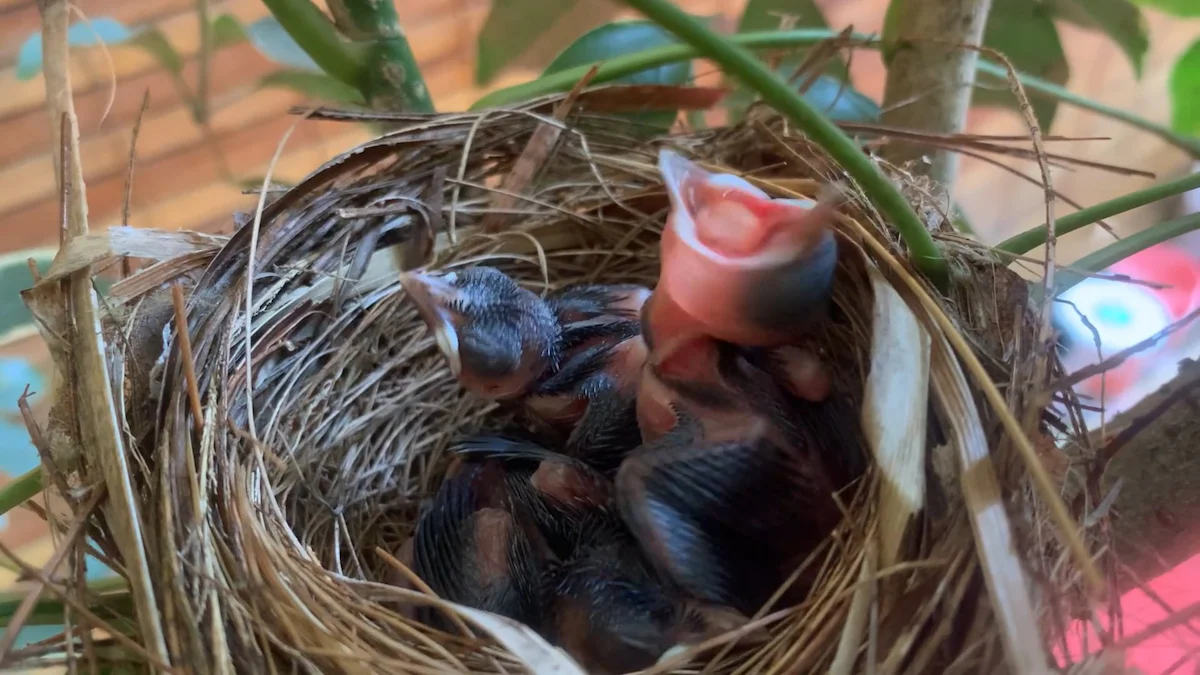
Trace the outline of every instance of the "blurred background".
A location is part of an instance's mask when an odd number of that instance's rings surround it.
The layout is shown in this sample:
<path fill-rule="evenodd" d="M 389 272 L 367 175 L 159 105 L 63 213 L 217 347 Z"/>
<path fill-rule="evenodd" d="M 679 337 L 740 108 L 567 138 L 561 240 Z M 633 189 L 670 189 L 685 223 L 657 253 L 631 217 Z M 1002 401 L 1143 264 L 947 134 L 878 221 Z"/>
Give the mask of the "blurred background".
<path fill-rule="evenodd" d="M 200 26 L 195 0 L 76 0 L 80 21 L 72 30 L 72 73 L 92 228 L 121 224 L 132 134 L 147 95 L 138 137 L 128 223 L 138 227 L 230 232 L 233 211 L 252 210 L 254 199 L 242 191 L 259 182 L 283 134 L 294 122 L 287 109 L 306 100 L 301 90 L 278 86 L 308 59 L 270 26 L 262 0 L 210 0 L 209 16 L 231 15 L 240 28 L 217 24 L 203 91 L 198 90 Z M 0 321 L 0 485 L 38 463 L 15 405 L 27 382 L 35 392 L 49 386 L 48 358 L 16 293 L 31 284 L 26 261 L 32 257 L 44 266 L 57 249 L 58 205 L 40 65 L 39 16 L 33 0 L 0 0 Z M 1092 324 L 1108 354 L 1137 342 L 1200 306 L 1200 238 L 1192 236 L 1159 246 L 1126 261 L 1117 272 L 1166 286 L 1159 288 L 1092 278 L 1075 287 L 1058 307 L 1069 369 L 1098 360 Z M 1145 10 L 1151 44 L 1140 80 L 1125 57 L 1104 35 L 1064 23 L 1058 27 L 1070 67 L 1069 90 L 1162 123 L 1168 120 L 1167 80 L 1172 63 L 1200 34 L 1200 23 Z M 476 36 L 487 15 L 489 0 L 424 0 L 396 4 L 439 111 L 463 110 L 488 90 L 475 85 Z M 1060 146 L 1067 155 L 1149 171 L 1160 181 L 1200 169 L 1186 155 L 1147 133 L 1062 104 L 1049 133 L 1110 138 Z M 965 158 L 955 195 L 981 239 L 992 243 L 1044 221 L 1043 195 L 1038 187 L 992 165 Z M 1200 352 L 1198 333 L 1185 331 L 1106 376 L 1103 384 L 1108 418 L 1171 378 L 1180 359 Z M 276 183 L 292 183 L 335 154 L 371 137 L 371 130 L 355 123 L 305 122 L 292 135 L 273 174 Z M 535 77 L 556 53 L 589 28 L 630 13 L 600 0 L 581 1 L 520 59 L 491 82 L 489 90 Z M 1151 180 L 1078 168 L 1054 170 L 1055 188 L 1076 202 L 1089 205 L 1151 184 Z M 0 519 L 0 540 L 36 564 L 44 560 L 52 547 L 41 520 L 19 509 Z M 880 32 L 887 0 L 826 0 L 820 4 L 831 27 Z M 1200 193 L 1129 212 L 1107 222 L 1121 235 L 1200 209 Z M 881 101 L 885 75 L 878 52 L 864 50 L 854 53 L 850 68 L 858 90 Z M 993 108 L 974 108 L 967 131 L 982 134 L 1026 134 L 1026 126 L 1016 113 Z M 679 0 L 679 5 L 732 31 L 746 0 Z M 1060 240 L 1057 257 L 1065 265 L 1113 239 L 1099 227 L 1087 227 Z M 1102 382 L 1097 377 L 1080 384 L 1079 393 L 1098 404 Z M 1008 159 L 1007 164 L 1029 177 L 1038 174 L 1034 163 Z M 0 590 L 9 586 L 15 576 L 0 568 Z M 699 80 L 712 79 L 713 67 L 699 63 Z M 135 45 L 128 35 L 152 27 Z M 33 397 L 41 415 L 46 397 Z M 1058 216 L 1072 210 L 1059 201 Z"/>

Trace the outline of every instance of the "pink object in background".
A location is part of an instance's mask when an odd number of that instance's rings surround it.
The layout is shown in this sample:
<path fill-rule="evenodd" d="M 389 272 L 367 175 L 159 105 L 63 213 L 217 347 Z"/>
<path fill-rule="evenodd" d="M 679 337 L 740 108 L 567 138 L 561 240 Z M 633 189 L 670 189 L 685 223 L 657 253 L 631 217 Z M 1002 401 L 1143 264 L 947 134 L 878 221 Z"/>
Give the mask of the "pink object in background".
<path fill-rule="evenodd" d="M 1072 303 L 1075 308 L 1060 302 L 1058 309 L 1062 328 L 1072 344 L 1062 360 L 1067 371 L 1072 372 L 1099 360 L 1092 331 L 1080 316 L 1084 315 L 1101 338 L 1101 355 L 1106 358 L 1151 336 L 1200 307 L 1200 256 L 1172 241 L 1146 250 L 1116 264 L 1104 272 L 1107 276 L 1121 275 L 1141 283 L 1104 278 L 1087 279 L 1063 294 L 1061 299 Z M 1175 375 L 1177 362 L 1184 358 L 1200 356 L 1200 345 L 1196 339 L 1199 322 L 1172 335 L 1155 346 L 1132 356 L 1119 366 L 1105 373 L 1085 379 L 1075 389 L 1085 405 L 1099 405 L 1102 393 L 1107 420 L 1159 388 Z M 1090 427 L 1098 425 L 1099 415 L 1093 412 L 1085 415 Z"/>
<path fill-rule="evenodd" d="M 1179 675 L 1200 675 L 1200 618 L 1187 625 L 1173 627 L 1130 647 L 1125 654 L 1125 667 L 1136 668 L 1146 675 L 1164 675 L 1168 673 Z M 1153 594 L 1170 605 L 1172 610 L 1183 609 L 1200 601 L 1200 553 L 1146 584 Z M 1139 588 L 1125 594 L 1122 599 L 1124 636 L 1132 636 L 1167 617 L 1169 612 Z M 1071 660 L 1076 661 L 1082 657 L 1082 635 L 1076 634 L 1067 639 Z M 1088 629 L 1088 650 L 1093 651 L 1099 647 L 1099 640 L 1094 630 Z M 1101 623 L 1107 625 L 1106 617 Z"/>

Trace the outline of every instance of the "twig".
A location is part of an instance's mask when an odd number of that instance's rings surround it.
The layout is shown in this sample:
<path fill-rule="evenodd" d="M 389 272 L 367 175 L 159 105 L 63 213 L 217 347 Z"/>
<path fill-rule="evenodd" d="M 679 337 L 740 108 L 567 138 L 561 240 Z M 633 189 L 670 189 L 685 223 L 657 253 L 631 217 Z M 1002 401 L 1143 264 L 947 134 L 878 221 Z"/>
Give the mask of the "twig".
<path fill-rule="evenodd" d="M 31 441 L 39 455 L 43 464 L 50 469 L 55 486 L 66 500 L 73 506 L 77 506 L 67 483 L 65 476 L 57 467 L 50 451 L 50 447 L 28 402 L 30 394 L 28 384 L 18 400 L 18 407 L 29 434 Z"/>
<path fill-rule="evenodd" d="M 117 96 L 118 82 L 115 65 L 110 51 L 107 44 L 88 17 L 77 4 L 71 4 L 70 8 L 90 30 L 95 38 L 96 42 L 106 61 L 108 68 L 109 85 L 108 96 L 106 100 L 105 107 L 100 117 L 98 127 L 102 127 L 111 112 Z"/>
<path fill-rule="evenodd" d="M 127 455 L 114 404 L 113 387 L 107 367 L 106 344 L 100 327 L 101 319 L 89 269 L 85 268 L 67 278 L 68 324 L 72 349 L 68 378 L 77 408 L 81 443 L 100 464 L 110 498 L 106 511 L 113 538 L 122 555 L 143 640 L 153 660 L 164 663 L 169 660 L 153 584 L 150 577 L 139 506 L 130 477 Z M 42 0 L 37 4 L 43 20 L 43 57 L 46 100 L 55 140 L 56 163 L 65 170 L 56 177 L 64 200 L 69 239 L 87 235 L 88 229 L 86 190 L 79 150 L 78 129 L 71 93 L 68 38 L 69 4 L 66 0 Z"/>
<path fill-rule="evenodd" d="M 14 613 L 0 641 L 0 667 L 4 664 L 6 657 L 13 646 L 22 627 L 32 611 L 46 586 L 46 579 L 55 574 L 75 545 L 76 539 L 84 532 L 88 519 L 106 493 L 103 483 L 92 490 L 93 493 L 80 511 L 76 513 L 60 544 L 43 567 L 38 580 Z M 9 557 L 14 557 L 6 552 Z"/>
<path fill-rule="evenodd" d="M 1022 85 L 1016 75 L 1016 69 L 1006 55 L 994 49 L 979 47 L 977 49 L 1000 60 L 1004 67 L 1008 83 L 1019 104 L 1021 112 L 1029 128 L 1043 184 L 1047 228 L 1045 249 L 1043 286 L 1044 294 L 1041 310 L 1041 319 L 1036 339 L 1038 349 L 1031 365 L 1029 376 L 1033 384 L 1033 396 L 1038 404 L 1030 407 L 1024 423 L 1030 434 L 1034 433 L 1045 402 L 1036 399 L 1040 395 L 1039 388 L 1048 381 L 1051 371 L 1047 355 L 1053 353 L 1055 335 L 1053 324 L 1053 305 L 1051 291 L 1055 286 L 1057 236 L 1054 225 L 1055 221 L 1054 210 L 1055 195 L 1046 154 L 1042 141 L 1042 131 Z"/>
<path fill-rule="evenodd" d="M 203 430 L 203 415 L 194 364 L 191 342 L 184 297 L 180 283 L 173 283 L 171 289 L 176 321 L 176 330 L 180 346 L 183 368 L 188 388 L 188 394 L 193 416 L 193 425 L 197 434 L 201 434 Z"/>
<path fill-rule="evenodd" d="M 131 137 L 128 156 L 127 169 L 122 201 L 122 224 L 128 227 L 130 221 L 131 201 L 134 173 L 136 146 L 144 115 L 148 107 L 149 101 L 149 89 L 146 89 L 143 94 L 142 102 L 131 132 Z M 133 271 L 131 262 L 128 257 L 123 257 L 121 264 L 122 277 L 126 278 L 132 275 Z"/>
<path fill-rule="evenodd" d="M 1140 576 L 1130 566 L 1122 564 L 1121 566 L 1123 574 L 1131 578 L 1136 587 L 1163 610 L 1168 615 L 1172 615 L 1177 611 L 1152 588 L 1148 585 L 1144 583 Z M 1194 624 L 1189 621 L 1183 625 L 1195 636 L 1200 637 L 1200 627 Z"/>
<path fill-rule="evenodd" d="M 1114 642 L 1110 648 L 1116 650 L 1127 650 L 1172 628 L 1186 624 L 1200 616 L 1200 602 L 1196 602 L 1178 611 L 1173 615 L 1144 627 L 1143 629 Z"/>
<path fill-rule="evenodd" d="M 38 269 L 37 262 L 32 256 L 27 259 L 27 265 L 31 275 L 34 285 L 38 284 L 41 280 L 41 275 Z"/>
<path fill-rule="evenodd" d="M 946 143 L 945 147 L 959 154 L 982 161 L 994 167 L 1028 182 L 1040 188 L 1046 189 L 1037 179 L 1027 175 L 1019 170 L 982 153 L 955 147 Z M 1061 192 L 1054 190 L 1055 197 L 1063 201 L 1074 208 L 1079 209 L 1083 208 L 1079 203 L 1062 194 Z M 1102 220 L 1096 220 L 1097 224 L 1116 239 L 1120 239 L 1112 227 Z M 1038 261 L 1040 265 L 1045 261 Z"/>
<path fill-rule="evenodd" d="M 158 658 L 145 647 L 122 632 L 101 619 L 78 600 L 57 587 L 39 570 L 29 565 L 15 556 L 9 548 L 0 541 L 0 553 L 15 560 L 25 574 L 35 581 L 40 582 L 46 590 L 58 596 L 63 602 L 113 639 L 113 641 L 141 657 L 159 669 L 169 673 L 179 673 L 178 669 L 172 667 L 162 660 Z"/>
<path fill-rule="evenodd" d="M 1149 337 L 1117 353 L 1098 363 L 1084 367 L 1050 384 L 1049 392 L 1057 392 L 1071 388 L 1092 376 L 1109 371 L 1119 366 L 1131 356 L 1150 348 L 1160 341 L 1185 327 L 1200 315 L 1200 309 L 1196 309 L 1181 319 L 1171 324 Z"/>
<path fill-rule="evenodd" d="M 252 353 L 252 334 L 254 266 L 260 229 L 262 224 L 262 217 L 266 202 L 267 189 L 270 185 L 273 172 L 291 135 L 308 116 L 304 115 L 296 120 L 288 129 L 280 140 L 263 179 L 262 187 L 253 219 L 247 264 L 245 297 L 246 301 L 244 346 L 247 418 L 248 427 L 251 437 L 257 439 L 253 402 Z"/>
<path fill-rule="evenodd" d="M 909 140 L 917 144 L 922 144 L 937 148 L 946 147 L 967 147 L 1001 155 L 1027 159 L 1038 160 L 1038 150 L 997 144 L 986 139 L 956 138 L 954 134 L 937 134 L 906 130 L 890 130 L 879 134 L 890 143 L 896 138 Z M 1062 167 L 1076 166 L 1094 169 L 1125 176 L 1136 176 L 1154 179 L 1156 175 L 1151 172 L 1119 165 L 1078 158 L 1056 153 L 1042 151 L 1043 155 L 1049 160 L 1051 165 Z M 854 125 L 838 124 L 843 129 L 864 127 L 864 125 Z"/>
<path fill-rule="evenodd" d="M 543 121 L 536 128 L 501 185 L 501 191 L 493 194 L 494 211 L 484 216 L 481 227 L 484 233 L 497 233 L 512 216 L 505 213 L 513 207 L 517 200 L 515 195 L 524 191 L 533 179 L 536 172 L 544 166 L 563 130 L 562 125 Z M 599 67 L 593 66 L 568 94 L 554 109 L 552 117 L 562 124 L 572 111 L 580 94 L 588 86 Z"/>
<path fill-rule="evenodd" d="M 131 132 L 131 137 L 128 156 L 126 178 L 123 191 L 122 210 L 122 224 L 128 227 L 130 222 L 131 200 L 136 152 L 136 145 L 140 132 L 144 115 L 148 108 L 149 100 L 149 89 L 146 89 L 143 94 L 142 102 Z"/>

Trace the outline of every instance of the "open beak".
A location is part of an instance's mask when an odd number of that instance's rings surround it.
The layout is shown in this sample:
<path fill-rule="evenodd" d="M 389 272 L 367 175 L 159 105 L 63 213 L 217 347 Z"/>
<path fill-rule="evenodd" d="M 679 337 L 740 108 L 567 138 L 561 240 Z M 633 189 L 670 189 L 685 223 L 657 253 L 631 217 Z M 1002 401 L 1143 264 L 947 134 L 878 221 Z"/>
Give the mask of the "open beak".
<path fill-rule="evenodd" d="M 453 285 L 454 273 L 441 274 L 426 272 L 403 272 L 399 275 L 401 284 L 413 302 L 419 314 L 433 333 L 437 344 L 447 361 L 452 374 L 457 378 L 461 372 L 461 361 L 458 336 L 449 307 L 458 293 L 457 288 Z"/>
<path fill-rule="evenodd" d="M 709 172 L 671 150 L 663 149 L 659 156 L 659 168 L 672 208 L 661 240 L 659 298 L 652 315 L 674 314 L 673 322 L 690 321 L 695 331 L 740 344 L 772 343 L 777 339 L 750 325 L 749 301 L 764 294 L 785 292 L 780 286 L 786 279 L 790 285 L 786 292 L 801 297 L 794 286 L 812 285 L 819 292 L 824 284 L 825 267 L 812 264 L 811 283 L 804 275 L 810 258 L 829 247 L 837 197 L 830 191 L 818 201 L 803 199 L 775 199 L 740 176 Z"/>
<path fill-rule="evenodd" d="M 790 262 L 805 255 L 829 228 L 833 220 L 834 208 L 840 200 L 840 190 L 827 185 L 818 201 L 806 199 L 774 199 L 744 178 L 731 174 L 711 173 L 669 149 L 662 149 L 659 158 L 659 167 L 672 208 L 671 235 L 702 258 L 726 267 L 754 269 Z"/>

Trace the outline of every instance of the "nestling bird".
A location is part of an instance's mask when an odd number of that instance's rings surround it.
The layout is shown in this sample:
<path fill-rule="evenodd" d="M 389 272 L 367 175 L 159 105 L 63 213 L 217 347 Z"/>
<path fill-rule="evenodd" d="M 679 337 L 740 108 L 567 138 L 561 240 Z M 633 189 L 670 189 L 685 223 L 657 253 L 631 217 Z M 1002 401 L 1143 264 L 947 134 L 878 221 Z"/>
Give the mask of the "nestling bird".
<path fill-rule="evenodd" d="M 743 347 L 703 336 L 678 345 L 670 356 L 647 366 L 638 395 L 639 424 L 648 441 L 623 463 L 615 483 L 620 511 L 649 558 L 661 573 L 701 600 L 753 614 L 824 539 L 841 518 L 832 494 L 861 472 L 862 451 L 853 409 L 839 396 L 815 403 L 793 395 L 783 383 L 787 379 L 765 349 Z M 783 599 L 790 603 L 803 598 L 816 570 L 811 568 Z"/>
<path fill-rule="evenodd" d="M 501 461 L 514 481 L 511 492 L 527 504 L 555 556 L 543 578 L 541 601 L 545 614 L 542 623 L 546 637 L 565 649 L 593 674 L 624 673 L 650 666 L 671 646 L 695 644 L 743 623 L 744 617 L 729 609 L 694 601 L 658 578 L 611 503 L 611 487 L 605 479 L 582 463 L 528 443 L 492 436 L 477 436 L 458 444 L 455 449 L 471 460 Z"/>
<path fill-rule="evenodd" d="M 495 268 L 477 267 L 446 274 L 428 272 L 402 274 L 401 280 L 455 374 L 465 387 L 483 397 L 519 405 L 530 422 L 562 439 L 568 454 L 586 460 L 611 478 L 621 459 L 641 441 L 635 426 L 633 397 L 645 352 L 637 315 L 650 290 L 636 285 L 591 285 L 570 287 L 544 300 Z"/>
<path fill-rule="evenodd" d="M 534 415 L 568 434 L 565 443 L 566 452 L 585 459 L 609 478 L 614 476 L 620 461 L 642 441 L 636 426 L 635 398 L 637 385 L 647 352 L 641 337 L 640 311 L 652 291 L 642 286 L 624 284 L 620 285 L 573 285 L 549 297 L 548 303 L 557 316 L 561 328 L 562 364 L 540 383 L 525 403 Z"/>
<path fill-rule="evenodd" d="M 551 309 L 539 296 L 520 286 L 497 268 L 478 266 L 447 273 L 405 272 L 400 275 L 401 284 L 414 303 L 420 316 L 429 327 L 452 372 L 468 390 L 488 399 L 505 400 L 524 396 L 547 371 L 555 367 L 560 356 L 560 329 Z"/>
<path fill-rule="evenodd" d="M 548 546 L 521 502 L 511 493 L 503 463 L 491 461 L 463 461 L 454 465 L 436 494 L 432 504 L 419 520 L 412 542 L 413 571 L 441 598 L 515 619 L 537 629 L 543 614 L 539 601 L 541 580 L 551 558 Z M 417 613 L 433 625 L 444 625 L 439 616 L 428 610 Z"/>
<path fill-rule="evenodd" d="M 815 354 L 796 346 L 798 336 L 827 316 L 837 259 L 837 242 L 832 229 L 836 196 L 815 202 L 807 200 L 773 199 L 741 177 L 708 172 L 671 150 L 661 150 L 658 166 L 672 206 L 662 237 L 660 258 L 661 278 L 643 313 L 643 334 L 653 331 L 658 337 L 654 345 L 655 358 L 668 356 L 677 345 L 702 335 L 745 346 L 775 348 L 771 357 L 779 363 L 787 389 L 800 398 L 819 402 L 830 390 L 829 377 Z"/>
<path fill-rule="evenodd" d="M 831 226 L 835 216 L 833 200 L 773 199 L 738 175 L 710 173 L 670 149 L 662 149 L 659 156 L 659 169 L 672 206 L 661 240 L 660 279 L 652 298 L 647 302 L 645 323 L 654 327 L 664 341 L 659 345 L 669 353 L 672 341 L 704 335 L 746 346 L 780 346 L 794 343 L 797 334 L 823 316 L 832 293 L 833 275 L 837 260 L 837 244 Z"/>

